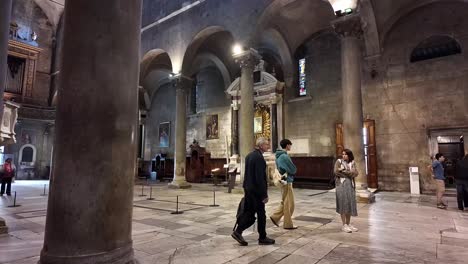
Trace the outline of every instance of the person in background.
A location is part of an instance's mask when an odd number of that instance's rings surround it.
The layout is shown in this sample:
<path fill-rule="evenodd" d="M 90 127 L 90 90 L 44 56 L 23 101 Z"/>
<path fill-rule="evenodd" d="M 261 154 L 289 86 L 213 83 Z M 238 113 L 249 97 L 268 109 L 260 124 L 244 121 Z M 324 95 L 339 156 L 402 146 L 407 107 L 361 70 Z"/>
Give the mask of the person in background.
<path fill-rule="evenodd" d="M 281 186 L 282 200 L 280 204 L 273 214 L 270 217 L 271 221 L 277 226 L 282 217 L 284 216 L 283 229 L 296 229 L 297 227 L 293 225 L 292 217 L 294 210 L 295 206 L 294 197 L 293 186 L 294 177 L 297 171 L 297 169 L 287 152 L 291 150 L 292 143 L 289 139 L 284 139 L 279 143 L 282 149 L 278 149 L 275 154 L 276 158 L 276 164 L 277 168 L 281 175 L 287 173 L 286 184 Z"/>
<path fill-rule="evenodd" d="M 436 184 L 436 189 L 437 205 L 436 203 L 437 208 L 442 209 L 446 209 L 447 205 L 444 203 L 442 199 L 445 192 L 445 181 L 444 168 L 442 164 L 444 162 L 445 158 L 443 154 L 441 153 L 437 153 L 434 160 L 432 164 L 432 168 L 434 173 L 434 177 Z"/>
<path fill-rule="evenodd" d="M 468 152 L 461 160 L 457 162 L 456 166 L 455 179 L 457 191 L 457 197 L 458 209 L 463 211 L 464 209 L 468 207 Z"/>
<path fill-rule="evenodd" d="M 344 149 L 342 153 L 342 158 L 337 160 L 334 167 L 334 173 L 336 177 L 336 212 L 341 215 L 342 223 L 342 231 L 347 233 L 356 232 L 359 230 L 350 224 L 351 216 L 357 216 L 357 208 L 356 195 L 354 183 L 354 178 L 358 176 L 358 172 L 352 151 L 348 149 Z"/>
<path fill-rule="evenodd" d="M 262 137 L 257 139 L 255 150 L 248 154 L 245 158 L 245 168 L 243 188 L 244 188 L 244 203 L 238 215 L 235 229 L 231 235 L 241 246 L 246 246 L 249 244 L 243 239 L 242 232 L 251 226 L 255 223 L 255 213 L 258 219 L 257 223 L 257 227 L 259 235 L 258 243 L 261 245 L 270 245 L 275 244 L 275 240 L 267 237 L 266 230 L 266 218 L 265 205 L 269 200 L 268 196 L 267 177 L 266 173 L 267 165 L 262 153 L 266 152 L 269 148 L 269 141 Z"/>
<path fill-rule="evenodd" d="M 1 195 L 2 197 L 5 192 L 5 186 L 6 188 L 6 193 L 9 197 L 11 194 L 11 187 L 12 179 L 15 175 L 16 169 L 15 165 L 11 163 L 11 158 L 7 158 L 4 163 L 0 168 L 1 188 L 0 193 L 0 197 Z"/>

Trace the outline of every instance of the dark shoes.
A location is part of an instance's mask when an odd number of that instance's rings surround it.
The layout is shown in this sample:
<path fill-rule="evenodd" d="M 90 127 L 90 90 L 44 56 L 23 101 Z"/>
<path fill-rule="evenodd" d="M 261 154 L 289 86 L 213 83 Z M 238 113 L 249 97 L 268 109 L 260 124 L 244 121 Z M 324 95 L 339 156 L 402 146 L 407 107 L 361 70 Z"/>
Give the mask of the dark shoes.
<path fill-rule="evenodd" d="M 262 239 L 259 239 L 258 241 L 260 246 L 261 245 L 271 245 L 275 244 L 275 240 L 267 237 L 266 237 Z"/>
<path fill-rule="evenodd" d="M 245 241 L 241 234 L 240 234 L 235 231 L 231 234 L 231 237 L 235 239 L 240 245 L 241 246 L 247 246 L 248 244 L 249 243 Z"/>
<path fill-rule="evenodd" d="M 274 221 L 274 220 L 271 216 L 270 218 L 271 220 L 275 226 L 279 227 L 278 223 Z"/>
<path fill-rule="evenodd" d="M 290 230 L 294 230 L 298 228 L 297 226 L 292 226 L 294 227 L 287 227 L 286 229 L 286 227 L 283 229 Z"/>

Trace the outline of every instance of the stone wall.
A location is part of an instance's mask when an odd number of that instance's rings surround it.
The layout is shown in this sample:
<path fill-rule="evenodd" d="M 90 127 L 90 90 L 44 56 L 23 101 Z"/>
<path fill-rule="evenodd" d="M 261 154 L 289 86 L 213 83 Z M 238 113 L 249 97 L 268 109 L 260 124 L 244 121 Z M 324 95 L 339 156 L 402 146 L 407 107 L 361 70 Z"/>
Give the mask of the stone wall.
<path fill-rule="evenodd" d="M 324 33 L 308 41 L 304 44 L 307 50 L 306 55 L 306 74 L 307 96 L 296 98 L 285 103 L 285 137 L 293 141 L 293 153 L 295 140 L 302 143 L 309 143 L 308 152 L 298 151 L 302 154 L 317 156 L 335 156 L 335 124 L 341 121 L 341 105 L 342 101 L 341 90 L 341 63 L 340 42 L 337 36 L 333 33 Z M 289 87 L 286 89 L 297 89 L 294 87 Z"/>
<path fill-rule="evenodd" d="M 46 106 L 48 102 L 50 90 L 50 81 L 51 63 L 54 46 L 53 40 L 54 36 L 54 26 L 49 21 L 40 7 L 32 1 L 28 0 L 14 0 L 12 8 L 12 21 L 17 23 L 20 29 L 21 36 L 30 40 L 30 34 L 34 31 L 38 36 L 37 41 L 32 43 L 42 49 L 37 62 L 37 69 L 32 101 L 27 103 Z"/>
<path fill-rule="evenodd" d="M 425 167 L 430 163 L 429 156 L 435 154 L 430 148 L 428 140 L 428 129 L 435 128 L 448 128 L 468 126 L 468 59 L 465 50 L 468 45 L 468 22 L 466 18 L 465 5 L 458 3 L 443 3 L 430 5 L 403 19 L 396 25 L 386 38 L 382 57 L 374 64 L 378 75 L 372 79 L 368 70 L 364 75 L 363 97 L 364 105 L 364 114 L 376 120 L 376 133 L 379 173 L 379 187 L 384 190 L 409 191 L 409 183 L 408 166 L 416 166 L 420 167 L 421 186 L 423 191 L 429 191 L 433 189 L 433 183 L 429 172 Z M 434 35 L 447 35 L 448 31 L 461 45 L 463 50 L 463 54 L 410 63 L 410 56 L 413 49 L 422 41 Z"/>
<path fill-rule="evenodd" d="M 4 152 L 7 158 L 13 156 L 13 161 L 17 168 L 17 172 L 16 179 L 23 180 L 48 179 L 51 165 L 52 151 L 54 132 L 53 126 L 47 124 L 42 122 L 21 120 L 15 128 L 17 143 L 15 144 L 6 146 Z M 36 155 L 35 164 L 32 166 L 28 166 L 20 162 L 20 150 L 25 144 L 32 145 L 36 150 Z"/>
<path fill-rule="evenodd" d="M 154 157 L 158 153 L 163 153 L 168 154 L 169 159 L 174 157 L 175 137 L 176 95 L 176 89 L 169 83 L 158 89 L 152 99 L 151 108 L 147 115 L 146 124 L 145 157 L 148 160 Z M 170 140 L 168 149 L 159 147 L 159 125 L 164 122 L 170 122 Z"/>

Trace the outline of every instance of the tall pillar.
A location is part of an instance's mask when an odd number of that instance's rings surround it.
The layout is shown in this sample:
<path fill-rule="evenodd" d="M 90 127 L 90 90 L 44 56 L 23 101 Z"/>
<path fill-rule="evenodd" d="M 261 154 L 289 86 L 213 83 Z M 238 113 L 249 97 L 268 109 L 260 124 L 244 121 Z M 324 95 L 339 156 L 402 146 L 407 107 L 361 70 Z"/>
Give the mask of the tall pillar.
<path fill-rule="evenodd" d="M 239 153 L 239 120 L 238 122 L 239 114 L 239 105 L 237 101 L 232 103 L 232 117 L 231 136 L 232 154 L 233 158 L 234 156 L 238 157 Z"/>
<path fill-rule="evenodd" d="M 175 153 L 174 172 L 174 176 L 173 180 L 169 185 L 170 188 L 190 188 L 191 186 L 186 180 L 186 131 L 187 109 L 187 92 L 189 87 L 191 87 L 191 80 L 190 80 L 183 76 L 178 76 L 174 78 L 174 83 L 176 90 L 176 113 L 175 136 Z"/>
<path fill-rule="evenodd" d="M 0 90 L 1 98 L 3 99 L 3 95 L 6 83 L 7 60 L 8 45 L 9 31 L 10 20 L 11 14 L 12 0 L 2 0 L 0 3 Z M 4 219 L 0 217 L 0 234 L 7 233 L 7 227 Z M 2 99 L 0 102 L 0 123 L 2 123 L 4 104 Z"/>
<path fill-rule="evenodd" d="M 359 175 L 356 179 L 356 187 L 359 200 L 363 201 L 372 202 L 373 197 L 367 188 L 367 177 L 365 168 L 363 134 L 363 113 L 361 83 L 361 63 L 362 59 L 361 44 L 360 38 L 362 34 L 361 20 L 359 14 L 354 14 L 342 17 L 332 22 L 336 32 L 341 36 L 341 53 L 343 105 L 343 123 L 344 143 L 345 147 L 353 151 Z"/>
<path fill-rule="evenodd" d="M 1 0 L 0 3 L 0 89 L 1 99 L 3 99 L 3 94 L 5 89 L 6 83 L 6 74 L 8 66 L 7 67 L 8 45 L 9 33 L 11 14 L 12 4 L 12 0 Z M 3 100 L 0 100 L 0 122 L 2 121 L 3 115 L 3 111 L 4 107 Z"/>
<path fill-rule="evenodd" d="M 114 263 L 121 264 L 134 263 L 134 258 L 131 234 L 132 228 L 133 186 L 136 168 L 137 126 L 138 107 L 137 103 L 141 17 L 141 0 L 128 1 L 124 0 L 68 0 L 65 6 L 64 35 L 62 65 L 57 110 L 53 169 L 47 211 L 44 243 L 39 264 L 95 264 Z"/>
<path fill-rule="evenodd" d="M 250 49 L 234 56 L 235 61 L 240 64 L 241 69 L 240 86 L 241 94 L 240 117 L 239 115 L 240 123 L 239 131 L 240 147 L 240 152 L 241 160 L 243 161 L 247 154 L 253 150 L 254 144 L 254 100 L 253 77 L 253 73 L 255 66 L 260 60 L 260 56 L 257 51 L 253 49 Z"/>
<path fill-rule="evenodd" d="M 270 109 L 271 115 L 271 140 L 272 152 L 274 153 L 278 148 L 278 131 L 277 112 L 278 114 L 277 107 L 277 100 L 276 95 L 273 99 L 272 97 L 271 111 Z"/>

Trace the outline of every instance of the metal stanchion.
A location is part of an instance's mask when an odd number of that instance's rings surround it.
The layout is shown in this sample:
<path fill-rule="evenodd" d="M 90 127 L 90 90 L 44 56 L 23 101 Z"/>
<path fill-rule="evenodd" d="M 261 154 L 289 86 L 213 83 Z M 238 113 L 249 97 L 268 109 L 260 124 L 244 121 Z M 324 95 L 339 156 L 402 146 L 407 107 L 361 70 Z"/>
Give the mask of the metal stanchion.
<path fill-rule="evenodd" d="M 170 213 L 173 214 L 183 214 L 183 211 L 179 211 L 178 202 L 179 204 L 179 197 L 177 194 L 176 203 L 176 211 Z"/>
<path fill-rule="evenodd" d="M 46 184 L 44 184 L 43 193 L 43 194 L 40 195 L 42 196 L 47 196 L 46 191 Z"/>
<path fill-rule="evenodd" d="M 141 197 L 148 196 L 144 194 L 144 186 L 142 183 L 141 188 L 142 186 L 141 191 L 141 195 L 138 195 Z"/>
<path fill-rule="evenodd" d="M 215 188 L 213 188 L 213 204 L 209 206 L 212 207 L 217 207 L 220 206 L 216 204 L 216 199 Z"/>
<path fill-rule="evenodd" d="M 150 197 L 146 199 L 149 200 L 155 200 L 155 198 L 152 198 L 152 187 L 150 184 Z"/>
<path fill-rule="evenodd" d="M 16 203 L 17 192 L 15 190 L 14 194 L 14 198 L 13 205 L 7 206 L 10 207 L 17 207 L 22 206 L 17 204 Z"/>

